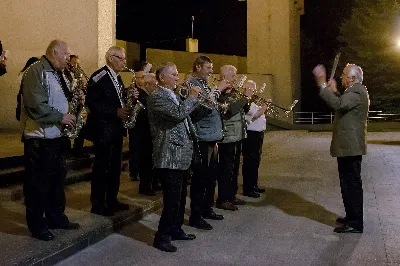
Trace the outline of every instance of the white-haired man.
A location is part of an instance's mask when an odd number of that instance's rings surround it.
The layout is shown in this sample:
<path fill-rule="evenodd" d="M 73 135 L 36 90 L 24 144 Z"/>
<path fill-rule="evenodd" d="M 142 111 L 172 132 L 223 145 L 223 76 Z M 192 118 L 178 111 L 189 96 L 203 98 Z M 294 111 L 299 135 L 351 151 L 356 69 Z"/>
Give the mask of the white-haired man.
<path fill-rule="evenodd" d="M 126 130 L 123 126 L 123 119 L 126 119 L 130 112 L 125 106 L 124 98 L 125 94 L 125 89 L 119 73 L 124 70 L 126 62 L 125 51 L 122 47 L 114 46 L 109 48 L 105 57 L 106 61 L 106 65 L 92 74 L 88 82 L 85 104 L 89 110 L 87 122 L 87 138 L 93 142 L 94 146 L 95 159 L 93 166 L 91 186 L 91 199 L 92 207 L 91 212 L 97 214 L 105 216 L 112 216 L 114 212 L 129 209 L 129 205 L 119 202 L 117 198 L 120 182 L 122 152 L 123 136 L 126 136 Z"/>
<path fill-rule="evenodd" d="M 337 157 L 339 175 L 342 197 L 346 214 L 344 218 L 340 217 L 335 221 L 341 225 L 335 228 L 333 232 L 340 233 L 363 233 L 363 193 L 361 177 L 361 167 L 362 155 L 366 155 L 366 137 L 367 121 L 369 106 L 369 96 L 366 87 L 362 84 L 363 80 L 363 72 L 360 66 L 349 64 L 344 68 L 341 78 L 342 84 L 346 89 L 342 95 L 337 90 L 336 80 L 332 79 L 327 82 L 325 68 L 321 65 L 316 66 L 313 71 L 317 84 L 320 88 L 320 96 L 331 108 L 335 110 L 335 118 L 331 145 L 330 150 L 331 156 Z"/>

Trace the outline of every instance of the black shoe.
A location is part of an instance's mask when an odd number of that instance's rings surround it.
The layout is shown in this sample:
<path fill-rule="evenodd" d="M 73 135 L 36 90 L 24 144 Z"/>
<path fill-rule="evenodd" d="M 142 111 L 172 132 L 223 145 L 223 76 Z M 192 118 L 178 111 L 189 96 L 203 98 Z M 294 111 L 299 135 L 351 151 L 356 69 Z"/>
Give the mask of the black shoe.
<path fill-rule="evenodd" d="M 141 191 L 139 189 L 139 194 L 150 196 L 155 196 L 156 194 L 157 193 L 153 190 L 149 190 Z"/>
<path fill-rule="evenodd" d="M 121 211 L 129 210 L 129 205 L 124 203 L 122 203 L 118 201 L 117 202 L 113 204 L 110 206 L 109 207 L 112 211 L 116 212 Z"/>
<path fill-rule="evenodd" d="M 339 233 L 363 233 L 363 229 L 360 229 L 354 228 L 348 225 L 343 225 L 339 227 L 335 227 L 334 232 Z"/>
<path fill-rule="evenodd" d="M 76 159 L 85 159 L 90 158 L 90 154 L 89 153 L 77 152 L 72 152 L 71 156 Z"/>
<path fill-rule="evenodd" d="M 130 180 L 133 181 L 139 181 L 139 179 L 137 175 L 130 175 Z"/>
<path fill-rule="evenodd" d="M 217 208 L 227 210 L 234 211 L 238 210 L 238 207 L 237 206 L 233 204 L 228 201 L 225 201 L 221 203 L 217 203 L 216 206 Z"/>
<path fill-rule="evenodd" d="M 236 198 L 232 201 L 230 201 L 232 204 L 237 205 L 245 205 L 246 203 L 247 202 L 238 198 Z"/>
<path fill-rule="evenodd" d="M 51 224 L 51 223 L 48 225 L 49 229 L 59 229 L 70 230 L 79 229 L 80 227 L 79 223 L 78 223 L 69 222 L 65 224 Z"/>
<path fill-rule="evenodd" d="M 264 193 L 266 190 L 263 188 L 261 188 L 257 186 L 254 187 L 254 192 L 260 193 Z"/>
<path fill-rule="evenodd" d="M 261 195 L 253 191 L 249 191 L 251 192 L 243 193 L 244 196 L 255 198 L 259 198 L 260 196 Z"/>
<path fill-rule="evenodd" d="M 157 186 L 153 186 L 153 191 L 162 191 L 162 187 L 159 185 L 155 185 Z"/>
<path fill-rule="evenodd" d="M 214 228 L 202 218 L 200 219 L 193 220 L 189 219 L 189 226 L 196 227 L 194 228 L 205 230 L 210 230 Z"/>
<path fill-rule="evenodd" d="M 223 220 L 224 218 L 224 216 L 223 215 L 217 214 L 213 211 L 212 211 L 208 213 L 203 213 L 202 217 L 205 219 L 218 220 Z"/>
<path fill-rule="evenodd" d="M 167 252 L 175 252 L 177 251 L 177 247 L 176 247 L 169 242 L 162 242 L 154 241 L 153 246 L 154 247 L 162 251 Z"/>
<path fill-rule="evenodd" d="M 345 218 L 347 217 L 339 217 L 336 219 L 336 223 L 343 224 L 344 224 L 344 225 L 348 223 L 347 219 Z"/>
<path fill-rule="evenodd" d="M 182 234 L 171 235 L 171 240 L 193 240 L 197 237 L 193 234 L 180 233 Z"/>
<path fill-rule="evenodd" d="M 44 230 L 39 230 L 35 232 L 32 232 L 32 237 L 36 238 L 40 240 L 47 241 L 53 240 L 54 239 L 54 235 L 47 229 L 42 229 Z"/>
<path fill-rule="evenodd" d="M 97 207 L 92 207 L 91 209 L 91 213 L 95 214 L 110 217 L 108 216 L 112 216 L 114 215 L 114 211 L 112 209 L 104 207 L 99 208 Z"/>

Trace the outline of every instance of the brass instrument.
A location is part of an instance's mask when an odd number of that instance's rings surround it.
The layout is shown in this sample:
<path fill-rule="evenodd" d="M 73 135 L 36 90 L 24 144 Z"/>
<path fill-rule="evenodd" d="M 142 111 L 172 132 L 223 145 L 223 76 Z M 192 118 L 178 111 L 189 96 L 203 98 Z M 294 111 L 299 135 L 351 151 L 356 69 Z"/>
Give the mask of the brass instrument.
<path fill-rule="evenodd" d="M 220 108 L 219 107 L 219 103 L 216 102 L 213 98 L 213 92 L 208 93 L 204 90 L 201 90 L 199 97 L 198 96 L 200 104 L 208 109 Z M 189 96 L 190 90 L 190 89 L 194 87 L 194 84 L 188 80 L 183 83 L 185 85 L 179 85 L 177 89 L 177 93 L 184 99 L 185 99 Z"/>
<path fill-rule="evenodd" d="M 145 109 L 144 105 L 139 101 L 135 100 L 133 88 L 130 88 L 135 85 L 136 77 L 135 71 L 129 68 L 125 67 L 126 70 L 130 71 L 133 75 L 130 86 L 127 90 L 127 93 L 125 103 L 125 107 L 129 109 L 130 110 L 130 114 L 127 118 L 123 120 L 123 124 L 124 128 L 130 129 L 134 127 L 136 122 L 137 116 L 142 109 Z"/>
<path fill-rule="evenodd" d="M 242 92 L 244 87 L 243 88 L 244 83 L 247 78 L 246 76 L 243 76 L 239 81 L 237 85 L 232 90 L 233 94 L 237 97 L 242 97 L 246 98 L 250 101 L 248 102 L 253 102 L 259 106 L 263 105 L 267 106 L 265 114 L 269 116 L 276 117 L 277 117 L 283 114 L 284 114 L 287 118 L 292 111 L 295 105 L 297 104 L 298 100 L 294 100 L 292 104 L 288 109 L 277 105 L 272 102 L 271 100 L 267 100 L 258 95 L 262 93 L 266 86 L 266 82 L 262 84 L 259 91 L 258 92 L 256 91 L 253 95 L 249 97 L 247 96 Z"/>
<path fill-rule="evenodd" d="M 85 83 L 83 79 L 85 77 L 87 82 L 87 77 L 83 70 L 79 67 L 75 67 L 69 64 L 69 69 L 74 75 L 76 82 L 72 82 L 73 86 L 72 91 L 72 98 L 69 104 L 69 109 L 68 113 L 76 116 L 76 124 L 73 128 L 67 125 L 63 129 L 64 134 L 71 139 L 75 139 L 79 134 L 82 128 L 86 121 L 87 111 L 83 103 L 82 94 L 84 90 L 85 92 L 86 87 Z"/>

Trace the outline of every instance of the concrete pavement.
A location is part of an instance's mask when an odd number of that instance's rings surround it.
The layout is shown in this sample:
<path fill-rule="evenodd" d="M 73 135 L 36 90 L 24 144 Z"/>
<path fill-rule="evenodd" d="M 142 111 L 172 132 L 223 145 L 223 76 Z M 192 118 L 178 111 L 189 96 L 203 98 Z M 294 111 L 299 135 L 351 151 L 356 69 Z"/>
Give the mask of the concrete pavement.
<path fill-rule="evenodd" d="M 205 232 L 184 225 L 185 232 L 197 234 L 197 239 L 188 242 L 176 241 L 178 252 L 171 254 L 162 252 L 150 246 L 157 226 L 160 212 L 153 213 L 145 217 L 138 222 L 128 226 L 58 264 L 63 266 L 70 265 L 305 265 L 400 265 L 400 206 L 399 201 L 400 179 L 400 132 L 369 133 L 369 154 L 363 158 L 362 171 L 364 191 L 364 205 L 365 227 L 363 234 L 333 234 L 334 221 L 337 216 L 344 214 L 340 192 L 337 170 L 336 160 L 329 155 L 329 146 L 331 133 L 309 133 L 302 131 L 266 132 L 263 158 L 260 171 L 260 185 L 268 190 L 258 199 L 242 198 L 250 202 L 235 212 L 215 210 L 225 215 L 225 221 L 210 221 L 215 229 Z"/>

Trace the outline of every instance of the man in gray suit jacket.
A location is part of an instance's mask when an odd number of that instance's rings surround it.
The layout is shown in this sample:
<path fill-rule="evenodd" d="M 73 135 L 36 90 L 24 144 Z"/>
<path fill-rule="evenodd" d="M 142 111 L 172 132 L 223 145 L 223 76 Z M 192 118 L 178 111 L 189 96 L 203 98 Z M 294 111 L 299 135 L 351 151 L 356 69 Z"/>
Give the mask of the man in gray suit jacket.
<path fill-rule="evenodd" d="M 200 91 L 200 87 L 195 87 L 190 91 L 190 95 L 186 100 L 182 101 L 173 93 L 179 79 L 176 66 L 172 63 L 166 63 L 156 70 L 156 77 L 160 87 L 150 95 L 148 99 L 148 110 L 149 120 L 153 144 L 153 160 L 155 169 L 155 173 L 160 179 L 163 189 L 163 199 L 164 207 L 160 220 L 157 233 L 155 235 L 153 246 L 163 251 L 169 252 L 173 252 L 177 250 L 175 246 L 171 244 L 171 240 L 191 240 L 196 237 L 191 234 L 187 234 L 182 230 L 187 192 L 186 172 L 190 167 L 194 150 L 193 144 L 196 139 L 195 131 L 189 115 L 198 105 L 198 96 Z"/>
<path fill-rule="evenodd" d="M 366 87 L 362 85 L 363 77 L 363 72 L 360 66 L 352 64 L 347 64 L 343 71 L 341 78 L 342 84 L 346 89 L 342 95 L 337 90 L 336 81 L 332 79 L 326 82 L 326 69 L 321 65 L 316 66 L 313 71 L 317 84 L 320 88 L 320 96 L 331 108 L 335 110 L 335 118 L 331 145 L 330 152 L 332 157 L 337 157 L 339 175 L 342 197 L 346 214 L 345 218 L 340 217 L 335 221 L 341 225 L 335 228 L 333 232 L 340 233 L 363 233 L 363 193 L 361 177 L 361 167 L 362 155 L 366 155 L 366 137 L 367 121 L 369 106 L 369 96 Z"/>

